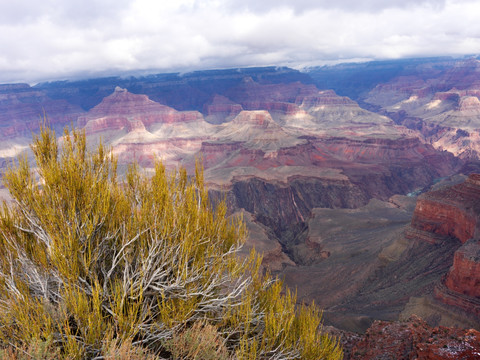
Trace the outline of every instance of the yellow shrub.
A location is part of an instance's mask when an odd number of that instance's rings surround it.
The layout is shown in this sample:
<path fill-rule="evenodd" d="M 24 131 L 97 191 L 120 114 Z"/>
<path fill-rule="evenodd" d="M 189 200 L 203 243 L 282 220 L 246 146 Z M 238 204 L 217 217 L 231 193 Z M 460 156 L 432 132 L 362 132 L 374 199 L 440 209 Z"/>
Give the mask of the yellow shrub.
<path fill-rule="evenodd" d="M 295 309 L 295 297 L 288 290 L 285 296 L 280 295 L 282 285 L 268 276 L 262 277 L 258 271 L 260 259 L 253 251 L 248 258 L 240 260 L 237 253 L 245 238 L 245 227 L 241 220 L 227 222 L 225 204 L 219 204 L 213 212 L 203 182 L 203 174 L 199 166 L 192 181 L 183 168 L 168 175 L 162 163 L 156 163 L 154 175 L 149 178 L 141 173 L 135 164 L 131 166 L 122 182 L 117 180 L 115 159 L 100 145 L 94 153 L 87 150 L 85 134 L 78 131 L 64 133 L 63 147 L 59 149 L 53 132 L 44 128 L 32 144 L 40 182 L 24 157 L 6 172 L 3 179 L 16 202 L 11 206 L 4 205 L 0 213 L 0 341 L 20 347 L 27 346 L 34 339 L 53 339 L 53 343 L 67 359 L 102 358 L 110 356 L 106 344 L 116 344 L 113 349 L 145 347 L 152 354 L 171 357 L 176 353 L 170 344 L 185 341 L 188 334 L 202 335 L 198 323 L 216 336 L 209 340 L 223 344 L 207 351 L 219 351 L 227 357 L 243 359 L 341 359 L 341 351 L 335 341 L 317 331 L 321 317 L 314 307 Z M 204 358 L 188 353 L 183 358 Z"/>

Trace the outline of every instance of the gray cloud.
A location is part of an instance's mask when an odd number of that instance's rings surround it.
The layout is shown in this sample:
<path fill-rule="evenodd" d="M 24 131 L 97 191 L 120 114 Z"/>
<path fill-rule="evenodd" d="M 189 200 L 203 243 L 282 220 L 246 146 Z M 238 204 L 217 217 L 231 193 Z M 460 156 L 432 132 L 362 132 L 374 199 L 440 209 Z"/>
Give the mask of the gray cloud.
<path fill-rule="evenodd" d="M 38 2 L 27 0 L 17 0 L 11 3 L 1 2 L 0 10 L 0 82 L 24 81 L 33 82 L 50 79 L 58 79 L 99 74 L 113 74 L 122 71 L 146 70 L 159 71 L 180 71 L 206 68 L 263 65 L 294 65 L 362 58 L 388 58 L 466 54 L 480 51 L 480 23 L 478 19 L 480 4 L 475 0 L 439 1 L 394 0 L 390 1 L 373 0 L 362 2 L 349 0 L 327 1 L 291 0 L 243 0 L 240 5 L 232 0 L 178 0 L 174 1 L 136 0 L 85 0 L 81 3 L 73 0 L 45 0 Z"/>

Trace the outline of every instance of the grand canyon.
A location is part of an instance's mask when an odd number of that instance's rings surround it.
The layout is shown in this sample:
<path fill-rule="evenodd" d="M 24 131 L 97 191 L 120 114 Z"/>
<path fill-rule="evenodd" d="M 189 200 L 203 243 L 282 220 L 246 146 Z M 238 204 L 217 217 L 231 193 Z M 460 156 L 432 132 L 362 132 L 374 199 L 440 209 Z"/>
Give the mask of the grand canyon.
<path fill-rule="evenodd" d="M 299 303 L 317 303 L 324 311 L 324 322 L 349 341 L 347 357 L 373 359 L 375 342 L 389 342 L 402 328 L 406 334 L 395 351 L 406 351 L 402 347 L 416 348 L 418 359 L 475 358 L 480 350 L 480 284 L 480 59 L 472 57 L 463 59 L 439 58 L 386 61 L 307 68 L 302 71 L 279 67 L 200 71 L 183 74 L 168 74 L 99 78 L 87 80 L 0 85 L 0 168 L 5 170 L 16 157 L 29 154 L 29 142 L 45 120 L 60 138 L 65 128 L 77 127 L 84 130 L 91 148 L 102 141 L 118 159 L 120 176 L 134 160 L 148 173 L 157 161 L 161 161 L 170 169 L 183 165 L 193 175 L 196 161 L 203 163 L 206 184 L 213 203 L 225 199 L 230 216 L 242 216 L 249 231 L 245 251 L 253 247 L 263 254 L 263 265 L 297 291 Z M 427 341 L 433 333 L 445 335 L 435 343 Z M 10 200 L 7 191 L 1 187 L 0 198 Z"/>

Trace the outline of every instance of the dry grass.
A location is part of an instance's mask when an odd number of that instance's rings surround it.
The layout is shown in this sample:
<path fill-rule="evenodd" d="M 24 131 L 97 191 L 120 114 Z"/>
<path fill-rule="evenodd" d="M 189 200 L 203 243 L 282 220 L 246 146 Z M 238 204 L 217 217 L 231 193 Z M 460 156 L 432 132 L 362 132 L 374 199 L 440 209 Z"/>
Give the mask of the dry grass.
<path fill-rule="evenodd" d="M 165 347 L 171 352 L 173 359 L 178 360 L 188 359 L 195 360 L 230 360 L 234 359 L 229 354 L 227 348 L 225 347 L 224 340 L 219 334 L 215 326 L 202 322 L 197 322 L 190 328 L 182 332 L 175 334 L 172 339 L 165 343 Z"/>

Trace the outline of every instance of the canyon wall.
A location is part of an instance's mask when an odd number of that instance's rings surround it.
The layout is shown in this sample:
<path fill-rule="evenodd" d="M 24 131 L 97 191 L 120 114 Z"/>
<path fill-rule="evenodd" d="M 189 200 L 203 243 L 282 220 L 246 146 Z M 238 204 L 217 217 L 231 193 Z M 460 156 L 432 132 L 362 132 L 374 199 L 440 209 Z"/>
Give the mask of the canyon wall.
<path fill-rule="evenodd" d="M 411 228 L 407 233 L 407 237 L 413 241 L 424 241 L 436 246 L 450 246 L 454 252 L 449 269 L 436 284 L 434 291 L 434 298 L 444 304 L 458 308 L 480 321 L 480 246 L 478 229 L 480 225 L 480 175 L 473 174 L 463 183 L 435 191 L 427 192 L 419 197 L 412 221 Z"/>

